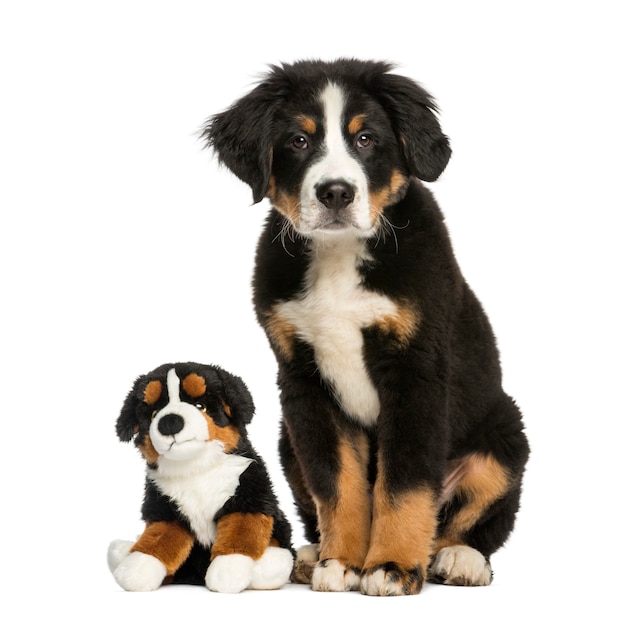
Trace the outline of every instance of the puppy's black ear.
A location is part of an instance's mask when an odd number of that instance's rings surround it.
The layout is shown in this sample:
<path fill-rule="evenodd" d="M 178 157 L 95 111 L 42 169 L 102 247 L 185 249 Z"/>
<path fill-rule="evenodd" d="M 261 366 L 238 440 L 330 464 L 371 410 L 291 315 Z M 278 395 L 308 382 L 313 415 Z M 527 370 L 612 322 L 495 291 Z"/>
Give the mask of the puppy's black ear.
<path fill-rule="evenodd" d="M 412 174 L 425 181 L 431 182 L 436 180 L 445 168 L 451 155 L 448 137 L 444 135 L 436 116 L 437 108 L 433 98 L 420 86 L 410 79 L 386 72 L 376 80 L 374 92 L 390 116 L 394 130 L 403 148 L 406 161 Z"/>
<path fill-rule="evenodd" d="M 139 377 L 134 386 L 127 396 L 123 405 L 119 416 L 116 422 L 116 431 L 120 441 L 125 442 L 130 441 L 138 430 L 138 423 L 137 408 L 141 401 L 137 394 L 140 382 L 143 377 Z"/>
<path fill-rule="evenodd" d="M 222 383 L 225 402 L 231 409 L 233 423 L 241 430 L 252 420 L 255 410 L 252 397 L 244 381 L 239 377 L 232 374 L 221 368 L 217 367 L 216 371 Z"/>
<path fill-rule="evenodd" d="M 203 129 L 202 136 L 218 155 L 218 160 L 227 167 L 240 179 L 252 188 L 254 203 L 258 203 L 265 197 L 268 187 L 272 163 L 272 123 L 275 111 L 280 101 L 279 94 L 272 80 L 261 82 L 252 92 L 242 98 L 225 111 L 215 115 L 208 120 Z"/>

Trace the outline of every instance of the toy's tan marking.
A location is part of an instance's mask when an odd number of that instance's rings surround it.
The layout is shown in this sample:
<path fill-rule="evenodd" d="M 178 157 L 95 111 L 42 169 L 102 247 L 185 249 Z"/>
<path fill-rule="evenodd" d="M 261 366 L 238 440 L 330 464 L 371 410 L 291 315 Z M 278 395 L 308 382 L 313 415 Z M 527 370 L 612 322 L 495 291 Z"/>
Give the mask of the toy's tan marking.
<path fill-rule="evenodd" d="M 270 543 L 274 521 L 272 516 L 262 514 L 242 513 L 234 513 L 223 516 L 217 523 L 216 539 L 213 545 L 211 553 L 212 560 L 221 555 L 240 554 L 249 556 L 258 560 L 263 554 Z"/>
<path fill-rule="evenodd" d="M 369 453 L 369 446 L 365 435 L 360 435 L 350 443 L 343 441 L 339 446 L 340 469 L 337 479 L 336 499 L 329 503 L 316 500 L 321 541 L 320 548 L 320 560 L 332 558 L 340 561 L 343 565 L 361 568 L 365 559 L 370 538 L 371 508 L 369 494 L 369 483 L 367 479 L 367 464 Z"/>
<path fill-rule="evenodd" d="M 159 454 L 154 447 L 151 440 L 150 436 L 146 435 L 143 443 L 137 446 L 139 450 L 146 461 L 151 464 L 156 464 L 158 459 Z"/>
<path fill-rule="evenodd" d="M 433 490 L 426 489 L 407 491 L 399 495 L 389 495 L 386 489 L 380 475 L 374 487 L 372 537 L 364 568 L 374 567 L 389 562 L 394 562 L 407 571 L 422 566 L 424 579 L 432 550 L 432 543 L 437 523 L 437 505 Z"/>
<path fill-rule="evenodd" d="M 238 445 L 240 437 L 238 430 L 234 426 L 230 425 L 219 427 L 209 415 L 206 419 L 209 431 L 209 440 L 218 440 L 224 444 L 224 449 L 226 453 L 232 452 Z"/>
<path fill-rule="evenodd" d="M 198 398 L 206 393 L 206 383 L 204 378 L 194 373 L 192 373 L 183 379 L 182 384 L 183 390 L 190 396 L 194 398 Z"/>
<path fill-rule="evenodd" d="M 441 537 L 437 538 L 435 545 L 436 553 L 444 547 L 464 544 L 464 536 L 478 521 L 488 507 L 508 491 L 510 484 L 509 472 L 490 455 L 471 454 L 453 465 L 444 485 L 440 503 L 450 500 L 456 494 L 464 504 L 443 530 Z"/>
<path fill-rule="evenodd" d="M 163 522 L 148 523 L 141 536 L 131 549 L 131 553 L 136 551 L 156 557 L 166 566 L 168 576 L 174 574 L 190 554 L 194 541 L 194 536 L 179 523 L 162 521 Z"/>
<path fill-rule="evenodd" d="M 162 386 L 161 381 L 155 380 L 147 384 L 144 390 L 144 402 L 148 404 L 148 405 L 152 405 L 156 403 L 160 397 L 162 393 Z"/>

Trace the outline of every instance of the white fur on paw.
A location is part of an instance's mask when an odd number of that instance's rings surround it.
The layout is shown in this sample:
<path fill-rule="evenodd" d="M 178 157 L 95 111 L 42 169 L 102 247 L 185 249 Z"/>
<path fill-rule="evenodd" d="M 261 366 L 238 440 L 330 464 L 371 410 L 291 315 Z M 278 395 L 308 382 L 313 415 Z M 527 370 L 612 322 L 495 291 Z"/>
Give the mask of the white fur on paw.
<path fill-rule="evenodd" d="M 294 561 L 291 552 L 287 549 L 275 547 L 268 547 L 262 556 L 257 560 L 254 563 L 250 588 L 255 589 L 278 589 L 288 582 L 293 568 Z"/>
<path fill-rule="evenodd" d="M 113 573 L 122 560 L 130 554 L 130 550 L 134 544 L 134 542 L 117 539 L 111 542 L 108 548 L 107 555 L 107 561 L 109 570 Z"/>
<path fill-rule="evenodd" d="M 364 576 L 361 581 L 361 590 L 363 594 L 371 596 L 395 596 L 404 595 L 404 591 L 402 585 L 399 581 L 387 576 L 387 574 L 383 568 L 379 568 Z"/>
<path fill-rule="evenodd" d="M 206 586 L 212 591 L 226 593 L 238 593 L 249 587 L 252 581 L 252 576 L 254 565 L 254 560 L 250 557 L 239 554 L 217 556 L 211 563 L 209 567 L 205 578 Z"/>
<path fill-rule="evenodd" d="M 120 562 L 113 572 L 114 577 L 118 584 L 124 589 L 128 591 L 152 591 L 158 589 L 161 585 L 167 573 L 165 565 L 159 560 L 153 556 L 136 551 L 131 553 Z"/>
<path fill-rule="evenodd" d="M 438 554 L 430 570 L 432 575 L 442 579 L 444 583 L 449 585 L 480 586 L 490 585 L 492 578 L 492 573 L 490 565 L 482 554 L 477 550 L 465 545 L 444 547 Z"/>
<path fill-rule="evenodd" d="M 349 591 L 359 588 L 360 578 L 353 570 L 345 567 L 342 563 L 335 559 L 325 559 L 316 565 L 313 571 L 311 584 L 314 591 Z"/>

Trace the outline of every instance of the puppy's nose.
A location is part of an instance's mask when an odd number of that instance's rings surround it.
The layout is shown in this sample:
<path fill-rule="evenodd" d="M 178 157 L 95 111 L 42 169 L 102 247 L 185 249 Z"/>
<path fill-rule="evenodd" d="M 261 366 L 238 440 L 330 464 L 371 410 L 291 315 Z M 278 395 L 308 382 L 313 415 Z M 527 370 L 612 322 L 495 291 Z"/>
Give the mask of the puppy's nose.
<path fill-rule="evenodd" d="M 334 210 L 339 210 L 348 206 L 354 199 L 354 190 L 348 183 L 343 181 L 334 180 L 321 184 L 316 191 L 316 198 L 328 208 Z"/>
<path fill-rule="evenodd" d="M 172 413 L 164 416 L 159 420 L 158 424 L 158 428 L 159 432 L 163 435 L 174 435 L 180 432 L 184 427 L 184 420 L 181 416 L 177 414 Z"/>

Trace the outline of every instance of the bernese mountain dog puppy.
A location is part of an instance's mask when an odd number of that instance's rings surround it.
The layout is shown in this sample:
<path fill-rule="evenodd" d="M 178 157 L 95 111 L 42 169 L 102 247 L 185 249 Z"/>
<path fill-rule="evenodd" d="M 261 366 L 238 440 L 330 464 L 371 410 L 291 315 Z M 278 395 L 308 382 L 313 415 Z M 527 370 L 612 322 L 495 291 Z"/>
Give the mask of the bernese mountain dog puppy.
<path fill-rule="evenodd" d="M 219 367 L 194 363 L 164 364 L 138 379 L 126 399 L 116 424 L 117 433 L 121 441 L 133 441 L 147 463 L 147 471 L 142 516 L 147 527 L 136 542 L 117 540 L 110 544 L 108 556 L 109 566 L 119 586 L 131 591 L 151 591 L 166 583 L 206 584 L 213 591 L 235 593 L 247 588 L 264 589 L 280 587 L 289 581 L 293 566 L 290 525 L 279 506 L 263 461 L 251 446 L 246 429 L 253 416 L 254 406 L 250 393 L 242 380 Z"/>
<path fill-rule="evenodd" d="M 392 72 L 390 63 L 341 59 L 333 62 L 303 61 L 273 67 L 251 92 L 207 121 L 202 133 L 222 164 L 251 187 L 255 203 L 267 197 L 273 206 L 258 244 L 253 285 L 256 313 L 277 358 L 282 410 L 280 456 L 310 546 L 301 551 L 296 569 L 305 580 L 309 561 L 312 587 L 323 592 L 359 589 L 369 595 L 417 594 L 427 579 L 453 585 L 488 585 L 492 579 L 490 556 L 504 543 L 514 525 L 529 448 L 518 406 L 502 389 L 499 356 L 488 319 L 457 265 L 442 213 L 423 181 L 432 182 L 444 171 L 451 153 L 448 139 L 441 131 L 434 100 L 418 83 Z"/>

